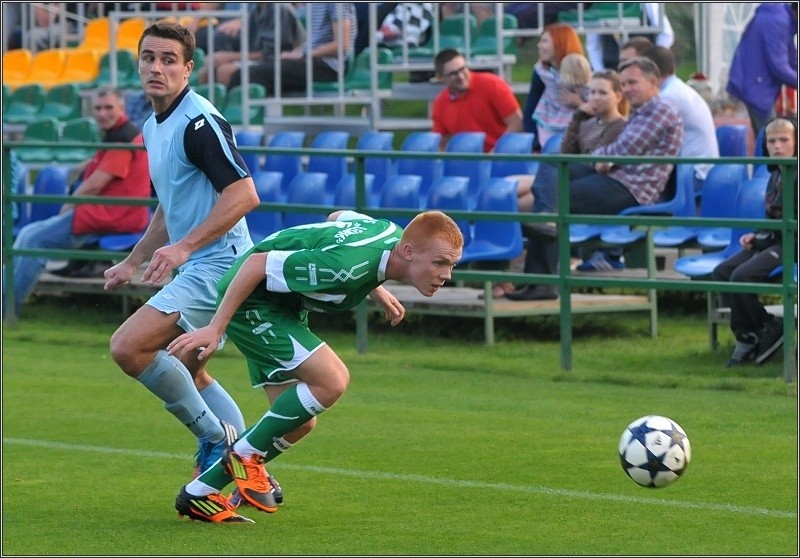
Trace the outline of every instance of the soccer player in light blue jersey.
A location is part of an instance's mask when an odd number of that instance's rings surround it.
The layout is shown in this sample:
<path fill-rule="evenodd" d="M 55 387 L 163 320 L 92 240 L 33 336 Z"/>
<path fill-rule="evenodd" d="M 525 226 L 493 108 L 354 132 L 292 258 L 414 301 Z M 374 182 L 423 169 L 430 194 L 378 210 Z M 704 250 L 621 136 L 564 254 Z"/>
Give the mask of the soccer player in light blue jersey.
<path fill-rule="evenodd" d="M 211 103 L 188 88 L 188 79 L 193 69 L 194 35 L 182 25 L 156 22 L 145 29 L 139 43 L 139 78 L 155 110 L 142 127 L 151 181 L 160 202 L 144 235 L 124 260 L 105 271 L 107 291 L 129 283 L 140 266 L 149 261 L 141 279 L 156 285 L 175 274 L 173 278 L 120 326 L 110 340 L 111 355 L 120 368 L 163 401 L 166 409 L 197 437 L 199 445 L 196 468 L 199 472 L 215 462 L 245 426 L 242 414 L 231 396 L 210 376 L 194 351 L 171 355 L 164 349 L 182 333 L 206 326 L 215 312 L 216 284 L 237 258 L 253 246 L 244 216 L 260 203 L 251 175 L 236 147 L 230 126 Z"/>
<path fill-rule="evenodd" d="M 404 317 L 404 307 L 382 284 L 389 279 L 414 286 L 421 294 L 432 297 L 451 276 L 452 269 L 462 256 L 463 237 L 454 220 L 437 210 L 419 213 L 404 230 L 391 222 L 350 211 L 333 212 L 327 222 L 287 228 L 266 238 L 238 260 L 219 283 L 219 306 L 208 326 L 179 336 L 168 347 L 170 354 L 199 351 L 198 359 L 209 359 L 225 332 L 246 358 L 252 386 L 264 388 L 270 403 L 268 411 L 217 462 L 181 490 L 176 500 L 176 510 L 190 518 L 211 522 L 251 522 L 224 504 L 220 491 L 233 481 L 245 503 L 270 514 L 278 509 L 264 464 L 280 455 L 312 430 L 318 415 L 331 407 L 343 394 L 349 382 L 348 368 L 331 348 L 308 329 L 308 313 L 350 310 L 368 296 L 383 307 L 387 321 L 396 326 Z"/>

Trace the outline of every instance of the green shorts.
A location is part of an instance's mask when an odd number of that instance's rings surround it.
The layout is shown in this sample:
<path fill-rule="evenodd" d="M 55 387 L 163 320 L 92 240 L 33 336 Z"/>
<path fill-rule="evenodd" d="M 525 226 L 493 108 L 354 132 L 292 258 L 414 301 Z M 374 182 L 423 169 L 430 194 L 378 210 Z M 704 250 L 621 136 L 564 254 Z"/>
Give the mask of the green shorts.
<path fill-rule="evenodd" d="M 307 312 L 289 313 L 267 306 L 258 308 L 242 309 L 237 311 L 226 332 L 228 337 L 237 347 L 246 359 L 252 386 L 279 385 L 297 381 L 292 372 L 325 343 L 308 329 Z"/>

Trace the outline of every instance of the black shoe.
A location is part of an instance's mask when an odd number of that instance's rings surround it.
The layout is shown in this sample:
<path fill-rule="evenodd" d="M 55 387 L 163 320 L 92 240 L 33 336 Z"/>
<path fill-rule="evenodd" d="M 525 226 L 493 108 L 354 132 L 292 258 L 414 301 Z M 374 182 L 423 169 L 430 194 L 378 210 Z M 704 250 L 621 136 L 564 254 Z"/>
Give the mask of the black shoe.
<path fill-rule="evenodd" d="M 758 352 L 758 336 L 754 333 L 750 333 L 738 334 L 733 353 L 727 362 L 725 367 L 732 367 L 747 364 L 753 362 Z"/>
<path fill-rule="evenodd" d="M 205 496 L 194 496 L 189 494 L 184 486 L 176 498 L 175 507 L 178 512 L 180 517 L 187 516 L 191 519 L 207 522 L 220 523 L 254 523 L 254 521 L 238 514 L 234 511 L 228 499 L 220 494 L 212 494 Z"/>
<path fill-rule="evenodd" d="M 776 319 L 772 319 L 764 325 L 759 335 L 759 342 L 757 346 L 757 354 L 755 358 L 756 365 L 760 365 L 767 360 L 779 349 L 783 342 L 784 337 L 782 320 Z"/>
<path fill-rule="evenodd" d="M 556 287 L 550 286 L 539 285 L 535 286 L 528 286 L 516 291 L 505 294 L 506 298 L 516 301 L 539 300 L 553 300 L 558 298 L 558 291 Z"/>

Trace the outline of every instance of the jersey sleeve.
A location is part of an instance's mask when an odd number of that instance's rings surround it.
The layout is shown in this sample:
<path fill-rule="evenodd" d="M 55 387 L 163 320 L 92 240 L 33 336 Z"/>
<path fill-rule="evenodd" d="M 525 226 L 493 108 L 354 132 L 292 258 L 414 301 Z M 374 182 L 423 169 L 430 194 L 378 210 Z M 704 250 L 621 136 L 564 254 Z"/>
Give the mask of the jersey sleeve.
<path fill-rule="evenodd" d="M 220 192 L 226 187 L 250 174 L 242 157 L 235 145 L 230 124 L 223 119 L 213 115 L 213 122 L 209 122 L 209 115 L 201 114 L 193 119 L 186 127 L 184 138 L 184 148 L 188 159 L 206 174 L 215 190 Z"/>

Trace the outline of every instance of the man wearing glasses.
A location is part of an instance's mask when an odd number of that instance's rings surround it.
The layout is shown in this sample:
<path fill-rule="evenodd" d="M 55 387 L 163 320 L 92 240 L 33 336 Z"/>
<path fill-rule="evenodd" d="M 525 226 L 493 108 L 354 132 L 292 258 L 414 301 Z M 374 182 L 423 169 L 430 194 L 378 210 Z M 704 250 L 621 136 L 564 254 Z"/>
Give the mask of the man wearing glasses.
<path fill-rule="evenodd" d="M 434 61 L 435 71 L 439 80 L 448 85 L 435 99 L 432 108 L 433 131 L 441 134 L 440 150 L 443 150 L 451 136 L 458 132 L 484 132 L 486 136 L 483 152 L 491 152 L 498 138 L 506 132 L 519 132 L 523 130 L 521 108 L 508 83 L 497 75 L 487 72 L 471 72 L 463 56 L 456 49 L 444 49 L 437 54 Z"/>

